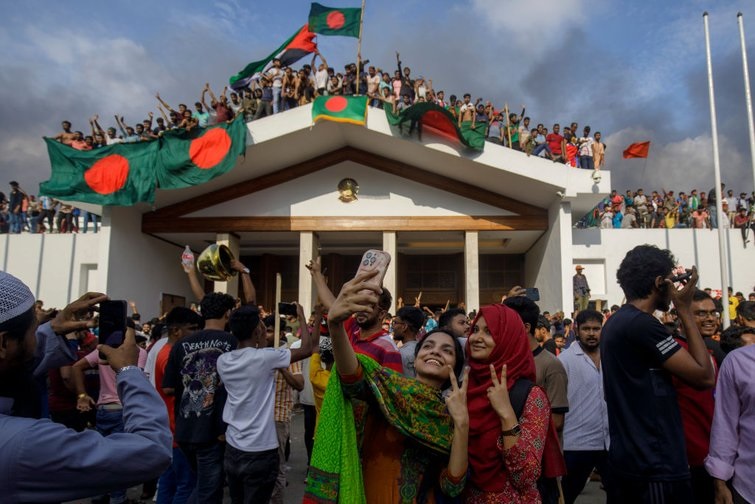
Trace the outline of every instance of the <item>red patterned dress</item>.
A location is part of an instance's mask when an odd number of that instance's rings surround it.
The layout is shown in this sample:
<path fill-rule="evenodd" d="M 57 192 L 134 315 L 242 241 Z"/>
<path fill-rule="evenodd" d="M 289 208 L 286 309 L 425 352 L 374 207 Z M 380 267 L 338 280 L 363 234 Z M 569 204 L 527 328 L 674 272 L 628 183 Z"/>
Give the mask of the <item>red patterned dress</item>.
<path fill-rule="evenodd" d="M 501 477 L 506 479 L 502 491 L 486 492 L 475 488 L 469 479 L 465 497 L 466 504 L 539 504 L 541 500 L 536 484 L 541 472 L 541 461 L 550 419 L 550 407 L 545 393 L 540 387 L 532 387 L 526 402 L 520 423 L 521 433 L 518 442 L 506 452 L 503 449 L 503 437 L 499 436 L 497 445 L 501 458 Z"/>

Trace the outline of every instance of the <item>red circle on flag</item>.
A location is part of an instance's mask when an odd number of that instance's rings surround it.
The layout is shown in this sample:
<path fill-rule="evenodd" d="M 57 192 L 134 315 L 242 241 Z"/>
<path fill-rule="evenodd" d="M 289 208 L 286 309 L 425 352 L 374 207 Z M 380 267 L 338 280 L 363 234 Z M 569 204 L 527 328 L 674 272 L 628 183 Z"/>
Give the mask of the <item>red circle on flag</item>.
<path fill-rule="evenodd" d="M 345 23 L 345 18 L 344 14 L 340 11 L 331 11 L 327 16 L 326 21 L 328 28 L 335 30 L 339 29 L 343 27 Z"/>
<path fill-rule="evenodd" d="M 124 187 L 128 178 L 129 170 L 129 161 L 124 157 L 117 154 L 112 154 L 95 162 L 84 174 L 85 181 L 90 188 L 97 193 L 105 195 L 112 194 Z"/>
<path fill-rule="evenodd" d="M 231 139 L 225 129 L 217 127 L 210 130 L 200 137 L 192 141 L 190 146 L 189 153 L 190 158 L 195 165 L 201 169 L 212 169 L 217 165 L 225 158 L 229 151 L 232 143 Z"/>
<path fill-rule="evenodd" d="M 341 96 L 335 96 L 328 99 L 324 105 L 327 110 L 333 113 L 337 113 L 341 112 L 347 108 L 348 102 L 346 98 Z"/>

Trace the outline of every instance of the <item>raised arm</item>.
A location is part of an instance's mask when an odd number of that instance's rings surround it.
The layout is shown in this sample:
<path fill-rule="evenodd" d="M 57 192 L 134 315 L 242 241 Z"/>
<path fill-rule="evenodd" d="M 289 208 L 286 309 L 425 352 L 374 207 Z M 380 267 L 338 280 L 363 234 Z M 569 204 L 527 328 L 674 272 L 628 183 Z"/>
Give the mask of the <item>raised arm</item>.
<path fill-rule="evenodd" d="M 312 353 L 314 335 L 307 324 L 307 319 L 301 305 L 297 303 L 297 316 L 301 333 L 301 347 L 299 348 L 291 349 L 291 362 L 299 361 L 308 358 Z M 317 340 L 319 345 L 319 327 L 314 328 L 318 331 Z"/>
<path fill-rule="evenodd" d="M 235 258 L 231 263 L 231 268 L 239 273 L 242 282 L 243 300 L 243 304 L 247 304 L 256 305 L 256 290 L 250 276 L 250 270 L 242 263 Z"/>
<path fill-rule="evenodd" d="M 158 109 L 166 124 L 173 124 L 173 123 L 160 105 L 158 103 Z"/>
<path fill-rule="evenodd" d="M 356 355 L 346 333 L 343 323 L 351 317 L 355 312 L 365 312 L 370 313 L 377 307 L 379 290 L 376 286 L 366 283 L 377 274 L 377 270 L 361 274 L 344 284 L 338 296 L 332 303 L 329 309 L 328 324 L 332 342 L 335 361 L 339 375 L 354 375 L 359 367 Z"/>
<path fill-rule="evenodd" d="M 128 134 L 126 132 L 125 130 L 125 126 L 122 122 L 118 115 L 116 115 L 118 114 L 114 115 L 116 122 L 116 124 L 124 137 Z"/>
<path fill-rule="evenodd" d="M 161 104 L 165 107 L 165 109 L 169 111 L 173 111 L 172 107 L 169 105 L 163 100 L 158 92 L 155 96 L 156 96 L 156 98 L 159 102 Z"/>
<path fill-rule="evenodd" d="M 209 83 L 206 83 L 205 88 L 209 94 L 210 95 L 211 101 L 217 101 L 217 98 L 213 92 L 211 88 Z"/>
<path fill-rule="evenodd" d="M 190 285 L 192 292 L 195 297 L 197 301 L 201 301 L 205 294 L 203 286 L 199 279 L 197 271 L 193 264 L 190 266 L 181 264 L 184 270 L 188 277 Z"/>
<path fill-rule="evenodd" d="M 326 280 L 321 270 L 321 260 L 319 256 L 314 260 L 309 262 L 306 266 L 313 278 L 319 298 L 326 309 L 330 309 L 331 305 L 335 301 L 335 297 L 327 285 Z"/>
<path fill-rule="evenodd" d="M 678 351 L 662 364 L 665 369 L 695 388 L 702 389 L 712 388 L 715 384 L 715 372 L 709 352 L 699 331 L 691 309 L 692 297 L 696 288 L 698 277 L 696 267 L 693 266 L 691 277 L 685 286 L 679 291 L 669 279 L 665 280 L 667 288 L 671 294 L 672 300 L 687 339 L 689 350 L 682 349 Z"/>

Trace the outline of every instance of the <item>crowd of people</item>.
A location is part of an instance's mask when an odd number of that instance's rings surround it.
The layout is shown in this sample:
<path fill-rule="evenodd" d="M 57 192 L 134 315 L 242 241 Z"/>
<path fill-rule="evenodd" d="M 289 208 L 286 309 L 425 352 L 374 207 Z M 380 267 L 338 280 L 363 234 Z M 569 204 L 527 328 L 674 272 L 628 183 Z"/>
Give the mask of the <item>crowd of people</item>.
<path fill-rule="evenodd" d="M 48 196 L 42 196 L 38 198 L 33 194 L 27 194 L 17 181 L 11 181 L 8 197 L 0 190 L 0 234 L 18 234 L 23 232 L 36 233 L 87 233 L 91 222 L 93 232 L 97 233 L 100 216 L 69 204 L 58 201 Z"/>
<path fill-rule="evenodd" d="M 718 198 L 721 198 L 723 215 L 722 222 L 723 227 L 742 229 L 743 240 L 747 230 L 755 226 L 755 192 L 736 192 L 722 184 L 720 191 L 711 190 L 707 192 L 693 189 L 688 192 L 670 190 L 652 191 L 648 196 L 641 187 L 635 191 L 627 189 L 623 195 L 614 190 L 595 207 L 592 212 L 580 220 L 583 227 L 599 227 L 604 229 L 659 228 L 686 228 L 711 229 L 719 227 L 716 208 Z"/>
<path fill-rule="evenodd" d="M 126 503 L 125 488 L 143 483 L 145 500 L 155 493 L 157 502 L 221 503 L 226 485 L 233 503 L 283 503 L 287 488 L 285 464 L 287 449 L 307 451 L 308 475 L 304 502 L 373 502 L 574 503 L 591 475 L 599 477 L 611 503 L 755 501 L 755 415 L 751 407 L 755 398 L 755 293 L 735 304 L 731 327 L 721 328 L 720 305 L 698 285 L 694 267 L 680 278 L 671 252 L 644 244 L 628 252 L 616 274 L 628 302 L 604 314 L 579 305 L 570 318 L 545 312 L 517 286 L 499 303 L 468 313 L 463 306 L 431 310 L 416 299 L 414 305 L 399 303 L 391 316 L 392 294 L 373 280 L 377 272 L 360 273 L 334 294 L 317 259 L 308 263 L 319 301 L 310 315 L 297 302 L 286 317 L 259 307 L 248 267 L 235 259 L 231 267 L 241 276 L 242 298 L 204 291 L 194 266 L 182 264 L 199 305 L 195 308 L 176 307 L 159 317 L 144 321 L 133 303 L 121 346 L 98 345 L 97 305 L 108 297 L 91 292 L 60 311 L 47 309 L 19 279 L 0 271 L 0 450 L 0 491 L 9 502 L 58 501 L 100 495 L 96 502 Z M 297 394 L 304 411 L 304 446 L 292 445 L 289 433 Z"/>
<path fill-rule="evenodd" d="M 417 103 L 433 103 L 449 111 L 460 127 L 463 122 L 470 122 L 473 128 L 484 132 L 484 137 L 488 141 L 578 168 L 600 170 L 605 164 L 605 147 L 600 132 L 591 133 L 591 126 L 585 126 L 580 133 L 578 122 L 553 125 L 551 131 L 541 123 L 533 124 L 523 105 L 520 114 L 510 111 L 508 105 L 496 106 L 480 97 L 473 101 L 470 93 L 446 95 L 445 90 L 435 90 L 432 79 L 413 75 L 411 69 L 402 65 L 400 54 L 396 52 L 396 68 L 394 72 L 368 64 L 369 60 L 360 63 L 360 68 L 354 63 L 346 64 L 342 72 L 329 66 L 324 56 L 316 50 L 310 63 L 297 69 L 282 66 L 280 60 L 274 59 L 272 67 L 252 81 L 250 86 L 230 91 L 227 85 L 217 97 L 207 82 L 192 108 L 184 102 L 174 108 L 156 93 L 158 117 L 151 111 L 142 121 L 130 126 L 123 116 L 114 115 L 115 125 L 103 130 L 98 115 L 89 118 L 89 131 L 72 130 L 71 121 L 62 121 L 62 131 L 53 138 L 77 150 L 90 150 L 116 143 L 131 143 L 155 140 L 168 130 L 181 128 L 191 130 L 230 120 L 241 114 L 248 122 L 310 103 L 318 96 L 368 96 L 370 106 L 381 109 L 387 107 L 396 114 Z"/>

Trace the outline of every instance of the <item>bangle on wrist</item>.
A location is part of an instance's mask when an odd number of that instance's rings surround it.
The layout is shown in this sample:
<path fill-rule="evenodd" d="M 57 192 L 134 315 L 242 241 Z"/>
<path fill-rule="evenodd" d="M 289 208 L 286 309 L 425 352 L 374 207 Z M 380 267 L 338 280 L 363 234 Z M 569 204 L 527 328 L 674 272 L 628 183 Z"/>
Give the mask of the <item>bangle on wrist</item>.
<path fill-rule="evenodd" d="M 78 399 L 82 399 L 87 397 L 87 394 L 85 393 L 79 393 L 77 397 Z"/>

